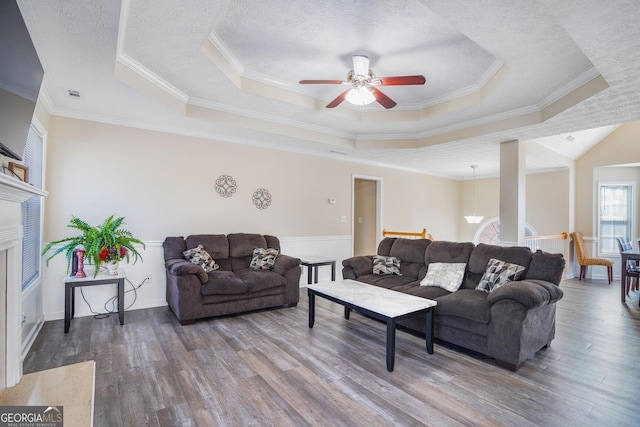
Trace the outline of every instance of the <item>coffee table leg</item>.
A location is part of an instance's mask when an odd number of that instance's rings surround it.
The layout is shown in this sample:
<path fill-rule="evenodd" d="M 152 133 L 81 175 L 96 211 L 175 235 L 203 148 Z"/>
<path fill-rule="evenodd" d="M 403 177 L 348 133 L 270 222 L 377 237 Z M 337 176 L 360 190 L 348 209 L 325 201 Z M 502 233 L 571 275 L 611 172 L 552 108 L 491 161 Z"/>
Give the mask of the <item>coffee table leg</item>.
<path fill-rule="evenodd" d="M 345 306 L 344 315 L 345 319 L 348 320 L 350 316 L 350 312 L 351 310 L 350 308 Z"/>
<path fill-rule="evenodd" d="M 308 284 L 312 284 L 312 271 L 313 267 L 309 265 L 307 265 L 307 280 Z"/>
<path fill-rule="evenodd" d="M 331 265 L 331 280 L 334 281 L 335 281 L 335 275 L 336 265 L 334 260 Z"/>
<path fill-rule="evenodd" d="M 396 323 L 395 319 L 388 319 L 387 322 L 387 332 L 386 355 L 386 359 L 387 371 L 392 372 L 394 368 L 395 356 L 395 341 Z"/>
<path fill-rule="evenodd" d="M 309 289 L 308 291 L 309 307 L 309 318 L 308 322 L 309 324 L 309 328 L 313 328 L 314 324 L 315 316 L 315 293 Z"/>
<path fill-rule="evenodd" d="M 426 345 L 427 352 L 430 354 L 433 354 L 433 338 L 434 334 L 433 313 L 433 309 L 429 308 L 426 313 L 426 327 L 425 331 Z"/>

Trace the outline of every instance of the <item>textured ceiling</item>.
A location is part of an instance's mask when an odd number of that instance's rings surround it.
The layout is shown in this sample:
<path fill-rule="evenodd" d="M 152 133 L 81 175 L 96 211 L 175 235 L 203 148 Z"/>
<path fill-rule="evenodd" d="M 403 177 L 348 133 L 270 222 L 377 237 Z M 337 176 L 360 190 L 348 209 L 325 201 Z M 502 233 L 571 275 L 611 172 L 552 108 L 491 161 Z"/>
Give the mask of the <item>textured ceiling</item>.
<path fill-rule="evenodd" d="M 402 168 L 458 179 L 469 179 L 469 165 L 478 164 L 478 177 L 498 175 L 500 142 L 516 139 L 527 142 L 527 169 L 533 171 L 565 167 L 624 122 L 640 119 L 640 5 L 637 1 L 563 0 L 518 1 L 498 0 L 351 1 L 135 0 L 89 2 L 84 0 L 18 1 L 46 72 L 42 95 L 47 109 L 56 114 L 309 153 Z M 376 76 L 424 74 L 428 84 L 421 86 L 385 87 L 381 89 L 399 105 L 388 111 L 375 103 L 362 109 L 344 103 L 332 110 L 323 107 L 346 88 L 333 85 L 298 85 L 300 79 L 345 79 L 354 54 L 369 55 Z M 69 98 L 68 89 L 81 91 L 81 99 Z"/>

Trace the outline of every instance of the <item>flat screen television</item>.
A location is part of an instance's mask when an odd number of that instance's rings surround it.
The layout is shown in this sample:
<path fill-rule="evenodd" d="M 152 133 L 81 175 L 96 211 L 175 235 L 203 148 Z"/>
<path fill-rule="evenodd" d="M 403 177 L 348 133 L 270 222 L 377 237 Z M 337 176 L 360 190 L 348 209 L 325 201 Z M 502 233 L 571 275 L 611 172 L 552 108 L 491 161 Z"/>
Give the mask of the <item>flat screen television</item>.
<path fill-rule="evenodd" d="M 15 0 L 0 0 L 0 154 L 18 160 L 22 160 L 23 152 L 44 74 L 43 69 L 19 8 Z"/>

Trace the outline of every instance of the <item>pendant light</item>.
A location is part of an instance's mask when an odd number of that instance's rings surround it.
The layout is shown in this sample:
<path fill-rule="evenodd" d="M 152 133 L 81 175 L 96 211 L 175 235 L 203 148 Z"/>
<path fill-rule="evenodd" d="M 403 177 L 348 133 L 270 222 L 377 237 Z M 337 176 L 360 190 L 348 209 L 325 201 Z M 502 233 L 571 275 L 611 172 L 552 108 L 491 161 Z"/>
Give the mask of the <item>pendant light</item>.
<path fill-rule="evenodd" d="M 477 224 L 481 222 L 483 218 L 483 216 L 477 216 L 475 212 L 475 195 L 476 191 L 475 172 L 477 165 L 473 165 L 469 166 L 473 169 L 473 215 L 468 216 L 464 216 L 465 219 L 468 223 L 473 224 Z"/>

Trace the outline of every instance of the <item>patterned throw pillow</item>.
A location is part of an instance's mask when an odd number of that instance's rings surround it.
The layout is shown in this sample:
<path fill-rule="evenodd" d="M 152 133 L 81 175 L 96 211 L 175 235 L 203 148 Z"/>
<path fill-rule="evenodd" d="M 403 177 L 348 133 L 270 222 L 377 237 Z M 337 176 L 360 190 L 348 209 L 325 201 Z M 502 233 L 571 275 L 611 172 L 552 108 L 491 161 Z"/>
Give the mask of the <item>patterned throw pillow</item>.
<path fill-rule="evenodd" d="M 184 257 L 191 262 L 200 266 L 207 272 L 219 269 L 219 267 L 212 258 L 202 245 L 198 245 L 197 247 L 183 252 Z"/>
<path fill-rule="evenodd" d="M 398 275 L 402 275 L 400 272 L 400 258 L 394 257 L 390 257 L 375 255 L 373 259 L 373 274 L 380 275 L 389 275 L 393 274 Z"/>
<path fill-rule="evenodd" d="M 273 269 L 275 262 L 276 258 L 279 253 L 278 249 L 268 248 L 267 249 L 261 248 L 254 248 L 252 258 L 250 265 L 250 269 L 257 270 L 269 270 Z"/>
<path fill-rule="evenodd" d="M 525 268 L 517 264 L 506 263 L 506 262 L 493 258 L 489 260 L 486 270 L 475 290 L 490 292 L 514 280 L 517 280 Z"/>
<path fill-rule="evenodd" d="M 420 282 L 420 286 L 431 286 L 440 287 L 450 292 L 454 292 L 458 290 L 462 283 L 466 267 L 466 263 L 430 263 L 425 278 Z"/>

